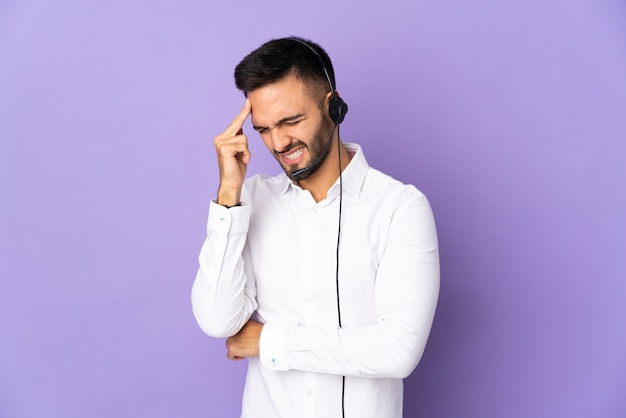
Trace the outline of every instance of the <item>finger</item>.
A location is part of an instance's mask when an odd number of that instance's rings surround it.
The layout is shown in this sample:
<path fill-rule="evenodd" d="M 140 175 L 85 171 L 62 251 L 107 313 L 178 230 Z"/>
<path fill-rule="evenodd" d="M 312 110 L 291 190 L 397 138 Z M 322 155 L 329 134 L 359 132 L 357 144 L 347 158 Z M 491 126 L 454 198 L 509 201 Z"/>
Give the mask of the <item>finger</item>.
<path fill-rule="evenodd" d="M 223 133 L 228 137 L 237 135 L 243 133 L 242 126 L 243 128 L 243 124 L 251 111 L 251 105 L 249 99 L 246 99 L 244 106 L 240 112 L 226 129 Z"/>
<path fill-rule="evenodd" d="M 241 137 L 223 138 L 216 139 L 215 145 L 219 160 L 226 158 L 235 157 L 246 163 L 250 158 L 250 151 L 245 136 Z"/>
<path fill-rule="evenodd" d="M 232 353 L 231 350 L 227 350 L 227 351 L 226 355 L 229 360 L 232 360 L 237 361 L 245 359 L 245 357 L 239 356 Z"/>

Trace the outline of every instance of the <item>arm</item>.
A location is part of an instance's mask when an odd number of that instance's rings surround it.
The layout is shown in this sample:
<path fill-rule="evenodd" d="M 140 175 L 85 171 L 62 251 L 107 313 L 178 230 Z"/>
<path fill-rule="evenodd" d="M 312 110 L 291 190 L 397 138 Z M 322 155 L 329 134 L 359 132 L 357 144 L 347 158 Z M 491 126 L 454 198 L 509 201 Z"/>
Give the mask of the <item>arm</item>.
<path fill-rule="evenodd" d="M 245 272 L 242 254 L 245 243 L 251 208 L 245 205 L 228 209 L 211 201 L 209 216 L 207 237 L 202 247 L 199 258 L 199 268 L 192 289 L 192 307 L 197 323 L 204 332 L 211 336 L 221 338 L 236 334 L 257 308 L 253 281 L 248 278 Z"/>
<path fill-rule="evenodd" d="M 253 285 L 246 277 L 242 255 L 250 217 L 250 208 L 246 206 L 239 206 L 242 187 L 250 155 L 247 143 L 247 138 L 242 131 L 243 124 L 250 112 L 250 104 L 247 100 L 240 113 L 226 129 L 214 140 L 220 174 L 220 183 L 217 202 L 211 202 L 207 230 L 207 237 L 202 247 L 199 259 L 200 265 L 192 290 L 192 305 L 194 314 L 199 325 L 204 332 L 214 337 L 225 337 L 237 333 L 256 308 Z"/>

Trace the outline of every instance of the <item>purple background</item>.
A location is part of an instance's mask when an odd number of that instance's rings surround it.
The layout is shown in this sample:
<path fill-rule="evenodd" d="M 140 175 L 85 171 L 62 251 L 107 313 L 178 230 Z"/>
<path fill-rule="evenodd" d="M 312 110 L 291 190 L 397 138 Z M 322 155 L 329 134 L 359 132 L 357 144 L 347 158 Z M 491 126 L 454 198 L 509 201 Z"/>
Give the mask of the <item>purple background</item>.
<path fill-rule="evenodd" d="M 406 417 L 591 417 L 626 417 L 626 6 L 622 0 L 415 1 L 395 2 L 249 2 L 120 0 L 110 1 L 69 1 L 3 0 L 0 7 L 0 418 L 238 417 L 246 364 L 227 362 L 222 341 L 204 336 L 194 323 L 189 300 L 210 199 L 215 195 L 218 175 L 211 141 L 236 115 L 244 101 L 232 82 L 233 67 L 248 52 L 270 38 L 298 34 L 323 44 L 335 61 L 339 91 L 351 107 L 341 132 L 344 140 L 362 143 L 370 164 L 418 187 L 428 195 L 439 223 L 442 269 L 441 296 L 430 340 L 421 364 L 406 382 Z M 254 133 L 250 135 L 253 157 L 249 173 L 278 171 L 278 167 Z"/>

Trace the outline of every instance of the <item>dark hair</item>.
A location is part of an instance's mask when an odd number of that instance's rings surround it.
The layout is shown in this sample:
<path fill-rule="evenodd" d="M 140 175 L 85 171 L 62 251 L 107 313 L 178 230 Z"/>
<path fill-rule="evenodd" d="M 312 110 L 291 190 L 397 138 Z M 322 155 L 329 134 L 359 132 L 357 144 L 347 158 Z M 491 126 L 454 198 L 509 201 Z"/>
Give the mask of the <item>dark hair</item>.
<path fill-rule="evenodd" d="M 334 73 L 331 61 L 327 53 L 318 44 L 306 39 L 295 37 L 289 37 L 268 41 L 249 54 L 236 66 L 234 74 L 237 88 L 243 91 L 245 95 L 249 92 L 281 80 L 289 75 L 293 74 L 313 91 L 328 92 L 330 88 L 322 62 L 326 68 L 334 90 L 335 82 Z M 314 49 L 318 55 L 310 49 L 307 45 Z"/>

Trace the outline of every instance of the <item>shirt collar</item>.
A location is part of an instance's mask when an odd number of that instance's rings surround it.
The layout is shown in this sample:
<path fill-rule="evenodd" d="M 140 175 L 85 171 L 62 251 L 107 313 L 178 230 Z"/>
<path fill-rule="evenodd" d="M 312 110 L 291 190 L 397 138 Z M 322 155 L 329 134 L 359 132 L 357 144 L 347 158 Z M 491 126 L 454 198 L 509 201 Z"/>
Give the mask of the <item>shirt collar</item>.
<path fill-rule="evenodd" d="M 369 166 L 360 145 L 351 143 L 343 143 L 348 152 L 353 155 L 351 160 L 342 173 L 342 181 L 343 193 L 348 193 L 353 195 L 358 198 L 360 194 Z M 292 188 L 299 188 L 296 182 L 289 179 L 284 172 L 280 174 L 282 184 L 282 195 Z M 339 180 L 338 178 L 334 185 L 329 189 L 328 198 L 332 197 L 338 194 Z"/>

